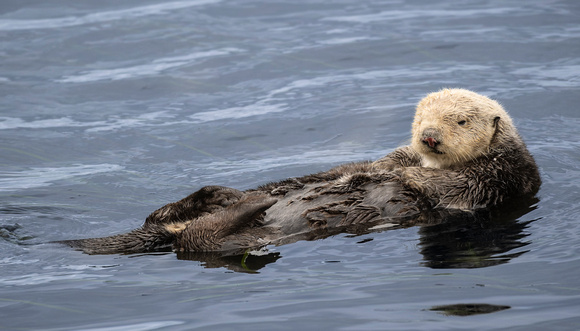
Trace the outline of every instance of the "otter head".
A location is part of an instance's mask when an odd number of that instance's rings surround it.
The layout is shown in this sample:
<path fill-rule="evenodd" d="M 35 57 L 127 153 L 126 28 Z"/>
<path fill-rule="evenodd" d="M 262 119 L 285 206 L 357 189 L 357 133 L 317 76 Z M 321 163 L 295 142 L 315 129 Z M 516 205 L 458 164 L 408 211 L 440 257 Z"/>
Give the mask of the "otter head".
<path fill-rule="evenodd" d="M 511 119 L 499 103 L 486 97 L 464 89 L 445 89 L 438 92 L 432 93 L 419 102 L 412 126 L 412 148 L 422 156 L 422 166 L 436 168 L 453 168 L 464 164 L 487 153 L 504 136 L 515 132 Z"/>

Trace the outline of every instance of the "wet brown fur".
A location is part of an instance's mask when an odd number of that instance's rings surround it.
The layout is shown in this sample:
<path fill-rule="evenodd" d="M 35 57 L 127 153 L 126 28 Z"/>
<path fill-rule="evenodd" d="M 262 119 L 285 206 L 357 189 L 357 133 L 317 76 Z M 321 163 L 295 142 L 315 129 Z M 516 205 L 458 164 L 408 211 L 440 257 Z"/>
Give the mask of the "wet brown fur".
<path fill-rule="evenodd" d="M 337 233 L 382 228 L 429 220 L 431 212 L 448 209 L 472 210 L 493 207 L 513 198 L 533 196 L 539 188 L 541 180 L 535 163 L 505 110 L 495 101 L 470 91 L 459 89 L 447 89 L 428 95 L 418 104 L 412 128 L 412 145 L 399 148 L 376 162 L 364 162 L 341 165 L 328 171 L 268 184 L 244 192 L 220 186 L 207 186 L 177 202 L 168 204 L 152 213 L 142 227 L 126 234 L 100 238 L 64 241 L 70 245 L 92 254 L 104 253 L 143 252 L 171 246 L 175 251 L 227 251 L 236 252 L 271 244 L 278 245 L 297 241 L 323 238 Z"/>

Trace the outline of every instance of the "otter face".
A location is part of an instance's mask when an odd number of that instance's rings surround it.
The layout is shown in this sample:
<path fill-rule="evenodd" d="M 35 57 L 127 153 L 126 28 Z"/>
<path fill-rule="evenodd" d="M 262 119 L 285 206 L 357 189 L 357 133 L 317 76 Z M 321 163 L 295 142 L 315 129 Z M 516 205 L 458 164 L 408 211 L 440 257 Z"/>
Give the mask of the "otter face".
<path fill-rule="evenodd" d="M 430 94 L 419 102 L 412 127 L 412 148 L 422 156 L 422 166 L 436 168 L 450 168 L 461 165 L 486 153 L 489 149 L 497 128 L 498 120 L 503 117 L 509 118 L 501 106 L 493 100 L 470 91 L 459 89 L 450 89 Z"/>

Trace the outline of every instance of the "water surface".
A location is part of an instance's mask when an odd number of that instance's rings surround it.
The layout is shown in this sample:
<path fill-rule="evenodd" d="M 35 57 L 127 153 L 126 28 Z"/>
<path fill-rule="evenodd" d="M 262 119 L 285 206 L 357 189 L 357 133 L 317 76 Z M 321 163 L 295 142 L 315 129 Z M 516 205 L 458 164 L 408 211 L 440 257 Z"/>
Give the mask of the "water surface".
<path fill-rule="evenodd" d="M 0 305 L 0 329 L 13 330 L 261 330 L 331 329 L 338 330 L 514 330 L 577 329 L 580 324 L 580 226 L 578 222 L 580 186 L 580 111 L 580 5 L 575 1 L 350 1 L 241 1 L 199 0 L 167 1 L 4 1 L 0 7 Z M 91 256 L 49 242 L 55 240 L 111 235 L 138 227 L 149 213 L 206 185 L 215 184 L 244 189 L 284 178 L 320 171 L 344 162 L 375 159 L 407 143 L 415 103 L 426 94 L 444 87 L 464 87 L 498 99 L 509 111 L 540 167 L 544 182 L 536 204 L 503 212 L 490 220 L 460 219 L 435 227 L 392 230 L 357 237 L 342 235 L 322 240 L 269 248 L 264 256 L 225 260 L 210 256 L 177 255 L 173 253 Z"/>

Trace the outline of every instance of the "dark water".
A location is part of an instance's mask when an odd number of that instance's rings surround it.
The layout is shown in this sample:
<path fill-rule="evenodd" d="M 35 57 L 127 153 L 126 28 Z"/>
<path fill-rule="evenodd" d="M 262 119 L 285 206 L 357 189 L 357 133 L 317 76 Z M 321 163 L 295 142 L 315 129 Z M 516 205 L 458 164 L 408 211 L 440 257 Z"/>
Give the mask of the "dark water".
<path fill-rule="evenodd" d="M 51 330 L 460 330 L 577 330 L 580 326 L 580 135 L 580 3 L 574 0 L 562 1 L 233 1 L 205 0 L 163 1 L 78 1 L 2 0 L 0 14 L 0 330 L 46 329 Z M 544 182 L 535 205 L 509 209 L 487 220 L 457 219 L 436 227 L 399 229 L 355 237 L 347 235 L 271 248 L 268 255 L 223 260 L 210 256 L 180 256 L 173 254 L 89 256 L 47 241 L 110 235 L 138 227 L 150 212 L 205 185 L 216 184 L 245 189 L 274 180 L 320 171 L 344 162 L 377 158 L 407 142 L 415 103 L 427 93 L 444 87 L 464 87 L 498 99 L 511 114 L 540 166 Z"/>

